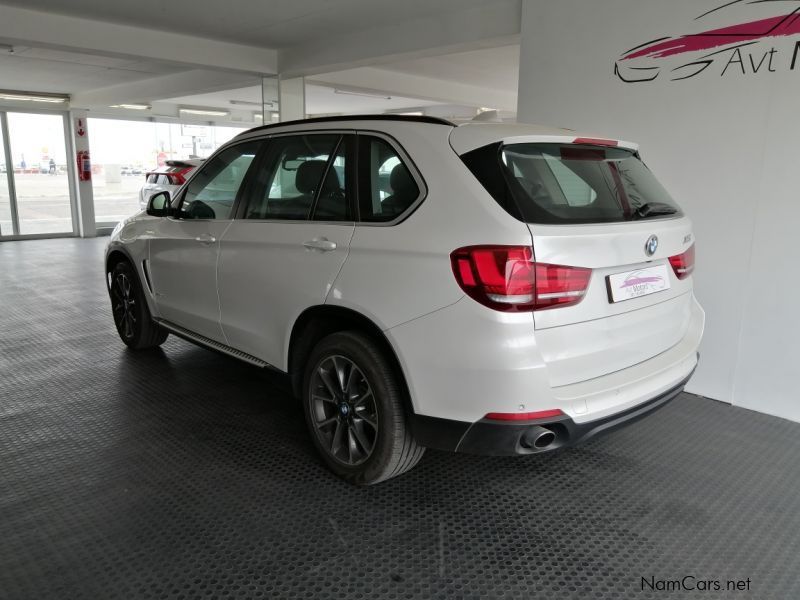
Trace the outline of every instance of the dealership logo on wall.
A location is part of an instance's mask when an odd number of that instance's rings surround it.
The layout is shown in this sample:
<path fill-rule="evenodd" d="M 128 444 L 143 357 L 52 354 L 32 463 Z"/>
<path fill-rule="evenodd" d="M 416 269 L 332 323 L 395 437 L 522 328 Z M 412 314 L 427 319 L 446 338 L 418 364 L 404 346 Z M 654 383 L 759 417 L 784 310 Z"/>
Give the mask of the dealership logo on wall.
<path fill-rule="evenodd" d="M 709 10 L 697 17 L 687 29 L 695 31 L 676 36 L 660 38 L 637 46 L 623 53 L 615 62 L 614 73 L 624 83 L 641 83 L 659 80 L 678 81 L 703 76 L 738 77 L 763 73 L 800 70 L 800 0 L 734 0 Z"/>

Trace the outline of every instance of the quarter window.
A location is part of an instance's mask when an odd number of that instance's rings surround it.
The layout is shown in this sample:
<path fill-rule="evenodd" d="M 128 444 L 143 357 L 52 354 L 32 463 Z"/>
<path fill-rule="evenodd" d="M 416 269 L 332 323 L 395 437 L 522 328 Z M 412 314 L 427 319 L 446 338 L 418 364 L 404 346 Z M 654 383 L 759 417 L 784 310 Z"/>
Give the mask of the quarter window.
<path fill-rule="evenodd" d="M 360 220 L 368 222 L 385 222 L 394 220 L 408 209 L 419 198 L 420 190 L 410 170 L 393 147 L 381 138 L 359 135 L 359 179 L 360 183 L 359 198 Z"/>
<path fill-rule="evenodd" d="M 231 146 L 208 161 L 190 182 L 182 200 L 179 211 L 179 217 L 185 219 L 230 219 L 232 209 L 245 177 L 261 144 L 256 141 Z"/>

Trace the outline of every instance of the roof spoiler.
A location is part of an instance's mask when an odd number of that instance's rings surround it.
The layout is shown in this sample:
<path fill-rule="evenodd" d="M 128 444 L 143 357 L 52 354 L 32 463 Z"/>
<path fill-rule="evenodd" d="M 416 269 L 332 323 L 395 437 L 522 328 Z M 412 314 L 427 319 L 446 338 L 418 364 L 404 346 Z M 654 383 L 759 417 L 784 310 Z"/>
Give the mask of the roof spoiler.
<path fill-rule="evenodd" d="M 166 165 L 171 167 L 188 168 L 194 168 L 198 165 L 196 165 L 180 160 L 167 160 L 165 163 Z M 201 160 L 206 160 L 204 159 L 198 159 Z"/>

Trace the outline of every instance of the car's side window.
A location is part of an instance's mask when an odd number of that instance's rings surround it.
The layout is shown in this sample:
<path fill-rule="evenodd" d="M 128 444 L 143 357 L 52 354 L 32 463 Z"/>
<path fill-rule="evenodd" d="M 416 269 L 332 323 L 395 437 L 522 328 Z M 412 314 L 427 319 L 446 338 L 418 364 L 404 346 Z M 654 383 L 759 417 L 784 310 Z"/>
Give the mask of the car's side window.
<path fill-rule="evenodd" d="M 359 198 L 359 216 L 361 221 L 372 222 L 385 222 L 394 220 L 409 208 L 419 198 L 420 189 L 409 168 L 396 150 L 384 139 L 366 135 L 359 135 L 359 158 L 358 162 Z"/>
<path fill-rule="evenodd" d="M 275 137 L 270 142 L 264 168 L 257 174 L 258 182 L 263 190 L 259 198 L 253 198 L 244 215 L 245 219 L 259 219 L 308 220 L 314 212 L 317 220 L 341 220 L 349 218 L 344 177 L 344 145 L 340 134 L 307 134 Z"/>
<path fill-rule="evenodd" d="M 355 136 L 342 136 L 337 149 L 328 166 L 328 170 L 325 177 L 325 184 L 320 186 L 320 190 L 313 208 L 311 219 L 315 221 L 353 221 L 351 206 L 349 199 L 350 180 L 350 170 L 347 166 L 347 151 L 348 145 L 354 142 Z"/>
<path fill-rule="evenodd" d="M 247 173 L 262 143 L 260 140 L 234 145 L 221 152 L 204 164 L 195 177 L 191 180 L 181 201 L 178 217 L 184 219 L 231 219 L 231 212 L 237 196 Z"/>

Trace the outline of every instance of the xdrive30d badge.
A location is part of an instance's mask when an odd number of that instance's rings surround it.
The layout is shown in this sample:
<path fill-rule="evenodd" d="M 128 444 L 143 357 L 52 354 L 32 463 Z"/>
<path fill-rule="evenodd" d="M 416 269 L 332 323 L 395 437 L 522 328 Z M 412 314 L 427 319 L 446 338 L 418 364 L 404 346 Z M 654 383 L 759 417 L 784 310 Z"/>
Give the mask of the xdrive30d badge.
<path fill-rule="evenodd" d="M 367 116 L 311 119 L 256 128 L 234 138 L 196 169 L 178 190 L 152 195 L 145 211 L 118 224 L 107 247 L 105 266 L 113 316 L 122 341 L 136 351 L 156 347 L 171 333 L 255 365 L 286 372 L 305 413 L 310 439 L 329 468 L 348 481 L 370 485 L 403 473 L 418 463 L 426 447 L 476 454 L 528 455 L 570 446 L 649 413 L 680 393 L 695 368 L 705 317 L 693 294 L 694 249 L 689 220 L 640 159 L 635 143 L 577 136 L 569 131 L 518 124 L 473 123 L 460 125 L 429 117 Z"/>

